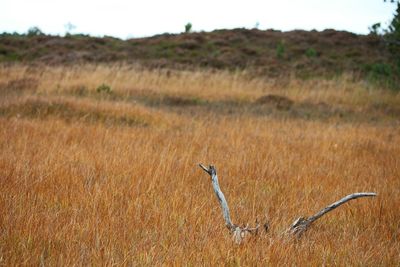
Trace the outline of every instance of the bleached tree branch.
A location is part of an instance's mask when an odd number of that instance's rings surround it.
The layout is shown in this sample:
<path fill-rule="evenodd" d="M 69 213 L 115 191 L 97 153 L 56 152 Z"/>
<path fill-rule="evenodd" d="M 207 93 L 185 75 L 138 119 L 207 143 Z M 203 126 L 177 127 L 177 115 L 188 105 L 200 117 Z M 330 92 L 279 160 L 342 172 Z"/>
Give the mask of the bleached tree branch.
<path fill-rule="evenodd" d="M 216 196 L 220 204 L 225 222 L 225 224 L 228 229 L 233 236 L 234 241 L 238 244 L 240 244 L 248 234 L 258 234 L 258 230 L 260 225 L 256 219 L 256 226 L 252 228 L 247 225 L 240 226 L 233 223 L 231 219 L 228 204 L 224 194 L 223 193 L 220 188 L 218 180 L 217 172 L 215 167 L 211 165 L 208 168 L 201 164 L 199 165 L 206 173 L 210 175 L 213 188 Z M 348 195 L 341 199 L 331 204 L 309 217 L 300 217 L 294 221 L 290 227 L 285 231 L 285 234 L 296 237 L 300 237 L 311 225 L 314 222 L 320 218 L 327 213 L 335 209 L 345 203 L 351 200 L 363 197 L 373 197 L 377 195 L 376 193 L 372 192 L 362 192 L 360 193 L 355 193 Z M 268 228 L 269 226 L 267 221 L 264 226 L 265 229 L 268 233 Z"/>
<path fill-rule="evenodd" d="M 335 202 L 324 208 L 315 214 L 307 218 L 301 217 L 300 217 L 293 222 L 289 229 L 287 229 L 286 233 L 291 234 L 297 237 L 299 237 L 309 228 L 311 224 L 324 215 L 329 212 L 333 210 L 343 204 L 351 200 L 363 197 L 373 197 L 377 195 L 376 193 L 370 192 L 364 192 L 360 193 L 354 193 L 347 196 Z"/>
<path fill-rule="evenodd" d="M 215 167 L 211 165 L 207 169 L 204 165 L 200 164 L 198 165 L 206 172 L 210 175 L 214 191 L 222 209 L 223 215 L 226 225 L 229 230 L 232 230 L 234 227 L 230 217 L 230 213 L 229 209 L 228 204 L 224 195 L 220 188 L 218 180 L 218 178 Z"/>
<path fill-rule="evenodd" d="M 201 164 L 199 165 L 204 171 L 210 175 L 214 191 L 219 202 L 221 206 L 222 211 L 226 226 L 229 230 L 232 235 L 233 233 L 233 238 L 236 243 L 239 244 L 241 243 L 247 234 L 257 234 L 259 225 L 256 219 L 256 227 L 252 228 L 247 225 L 242 227 L 234 224 L 232 222 L 230 215 L 228 204 L 224 195 L 220 188 L 218 180 L 217 172 L 215 167 L 211 165 L 208 168 Z"/>

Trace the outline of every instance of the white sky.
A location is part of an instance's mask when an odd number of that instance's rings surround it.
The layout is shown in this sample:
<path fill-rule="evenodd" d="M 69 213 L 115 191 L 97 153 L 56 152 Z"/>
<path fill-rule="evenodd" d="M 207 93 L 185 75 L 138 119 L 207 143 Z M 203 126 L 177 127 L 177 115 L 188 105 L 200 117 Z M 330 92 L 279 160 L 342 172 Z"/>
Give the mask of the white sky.
<path fill-rule="evenodd" d="M 141 37 L 168 32 L 173 33 L 183 32 L 185 23 L 191 22 L 195 31 L 211 31 L 215 29 L 229 28 L 252 28 L 259 22 L 259 29 L 267 29 L 271 28 L 284 31 L 296 29 L 310 30 L 314 29 L 319 30 L 330 28 L 364 34 L 368 33 L 368 27 L 377 22 L 386 23 L 390 21 L 395 10 L 395 5 L 378 0 L 288 0 L 284 1 L 274 0 L 248 0 L 244 1 L 226 0 L 201 0 L 197 1 L 183 0 L 139 0 L 95 0 L 0 0 L 0 31 L 25 33 L 31 26 L 37 26 L 47 34 L 65 34 L 66 30 L 65 25 L 70 22 L 77 27 L 71 33 L 83 33 L 98 36 L 108 35 L 123 38 Z"/>

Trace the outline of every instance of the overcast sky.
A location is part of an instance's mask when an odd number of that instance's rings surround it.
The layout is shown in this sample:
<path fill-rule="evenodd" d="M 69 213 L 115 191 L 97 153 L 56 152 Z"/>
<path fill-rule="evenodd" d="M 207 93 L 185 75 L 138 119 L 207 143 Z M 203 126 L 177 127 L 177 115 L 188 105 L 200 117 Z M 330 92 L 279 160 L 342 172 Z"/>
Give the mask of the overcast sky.
<path fill-rule="evenodd" d="M 286 31 L 296 29 L 310 30 L 314 29 L 319 30 L 330 28 L 364 34 L 368 34 L 368 27 L 377 22 L 388 23 L 393 16 L 395 5 L 378 0 L 290 0 L 283 1 L 257 0 L 236 1 L 232 0 L 203 0 L 199 1 L 181 0 L 144 0 L 140 1 L 132 0 L 95 1 L 86 0 L 0 0 L 0 32 L 15 32 L 23 33 L 33 26 L 37 26 L 47 34 L 66 34 L 66 24 L 70 23 L 77 27 L 70 33 L 83 33 L 98 36 L 108 35 L 123 38 L 127 38 L 149 36 L 162 33 L 178 33 L 183 31 L 186 23 L 191 22 L 195 31 L 211 31 L 215 29 L 229 28 L 254 28 L 257 24 L 259 29 L 267 29 L 271 28 Z"/>

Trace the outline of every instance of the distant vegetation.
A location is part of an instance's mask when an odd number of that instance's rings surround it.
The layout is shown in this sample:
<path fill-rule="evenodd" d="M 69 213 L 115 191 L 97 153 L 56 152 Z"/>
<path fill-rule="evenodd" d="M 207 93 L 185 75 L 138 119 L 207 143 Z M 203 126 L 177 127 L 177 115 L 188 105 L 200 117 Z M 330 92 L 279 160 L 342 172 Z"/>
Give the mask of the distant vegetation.
<path fill-rule="evenodd" d="M 372 35 L 379 36 L 381 40 L 385 45 L 389 55 L 392 57 L 390 65 L 388 62 L 377 62 L 374 64 L 367 66 L 367 69 L 369 69 L 369 75 L 374 81 L 378 81 L 392 88 L 399 89 L 400 85 L 399 81 L 400 73 L 400 1 L 391 0 L 390 3 L 396 3 L 397 7 L 393 18 L 387 28 L 383 28 L 380 22 L 374 24 L 370 27 L 370 31 Z"/>
<path fill-rule="evenodd" d="M 50 64 L 54 65 L 84 63 L 111 63 L 119 62 L 140 64 L 149 68 L 193 69 L 199 68 L 225 69 L 233 71 L 246 69 L 255 75 L 267 77 L 285 77 L 290 74 L 301 78 L 322 77 L 330 78 L 346 73 L 352 73 L 356 79 L 368 79 L 372 77 L 372 81 L 393 88 L 398 84 L 398 63 L 393 54 L 393 48 L 385 43 L 379 35 L 371 34 L 367 36 L 332 30 L 318 31 L 301 31 L 283 32 L 271 30 L 264 31 L 253 29 L 218 30 L 211 32 L 191 32 L 191 24 L 187 23 L 184 34 L 164 34 L 147 38 L 131 39 L 126 41 L 111 37 L 98 38 L 80 34 L 69 34 L 65 37 L 45 35 L 36 27 L 29 30 L 25 35 L 4 33 L 0 35 L 0 62 L 30 62 Z M 385 66 L 384 69 L 376 66 Z"/>
<path fill-rule="evenodd" d="M 276 52 L 278 58 L 282 59 L 284 57 L 285 51 L 285 45 L 284 41 L 280 41 L 277 45 Z"/>
<path fill-rule="evenodd" d="M 192 24 L 190 22 L 186 24 L 185 27 L 185 33 L 187 33 L 191 32 L 192 28 Z"/>
<path fill-rule="evenodd" d="M 31 37 L 33 36 L 37 36 L 44 35 L 44 33 L 37 27 L 32 27 L 28 30 L 27 35 L 27 36 Z"/>

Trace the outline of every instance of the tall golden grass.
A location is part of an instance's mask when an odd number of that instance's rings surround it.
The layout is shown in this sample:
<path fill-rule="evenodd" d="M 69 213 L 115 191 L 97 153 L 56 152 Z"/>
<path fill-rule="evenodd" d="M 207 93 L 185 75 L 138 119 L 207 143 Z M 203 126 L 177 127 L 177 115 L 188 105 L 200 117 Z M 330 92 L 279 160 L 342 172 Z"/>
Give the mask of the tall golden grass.
<path fill-rule="evenodd" d="M 233 265 L 314 266 L 318 265 L 395 266 L 400 262 L 400 135 L 398 109 L 400 102 L 399 94 L 374 88 L 366 83 L 352 80 L 350 76 L 328 81 L 324 80 L 301 81 L 291 77 L 284 81 L 255 77 L 246 72 L 234 73 L 205 71 L 187 72 L 142 69 L 138 67 L 93 65 L 62 67 L 37 67 L 18 65 L 0 67 L 0 265 L 25 265 Z M 220 208 L 212 190 L 209 177 L 196 165 L 200 162 L 216 164 L 221 187 L 227 197 L 234 223 L 252 223 L 257 219 L 270 222 L 270 231 L 249 239 L 240 246 L 234 244 L 225 227 Z M 296 217 L 310 215 L 326 205 L 350 193 L 360 191 L 376 191 L 378 198 L 357 200 L 323 217 L 299 240 L 289 240 L 280 235 Z M 282 110 L 273 103 L 257 104 L 257 99 L 265 95 L 280 95 L 293 101 L 293 105 Z M 96 92 L 96 88 L 103 83 L 113 88 L 110 94 Z"/>

